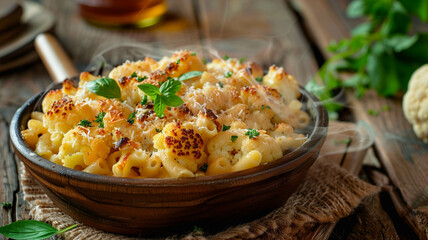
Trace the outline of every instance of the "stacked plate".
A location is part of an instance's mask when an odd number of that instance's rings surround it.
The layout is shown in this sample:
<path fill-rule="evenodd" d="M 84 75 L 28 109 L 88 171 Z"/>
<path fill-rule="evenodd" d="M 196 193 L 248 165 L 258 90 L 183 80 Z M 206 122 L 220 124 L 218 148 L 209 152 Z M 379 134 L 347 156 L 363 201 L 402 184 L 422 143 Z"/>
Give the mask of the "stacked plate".
<path fill-rule="evenodd" d="M 24 1 L 20 4 L 16 3 L 7 3 L 7 1 L 0 4 L 0 72 L 4 71 L 34 62 L 38 57 L 37 53 L 34 50 L 33 42 L 35 37 L 40 33 L 52 30 L 54 23 L 54 16 L 39 4 L 34 2 Z"/>

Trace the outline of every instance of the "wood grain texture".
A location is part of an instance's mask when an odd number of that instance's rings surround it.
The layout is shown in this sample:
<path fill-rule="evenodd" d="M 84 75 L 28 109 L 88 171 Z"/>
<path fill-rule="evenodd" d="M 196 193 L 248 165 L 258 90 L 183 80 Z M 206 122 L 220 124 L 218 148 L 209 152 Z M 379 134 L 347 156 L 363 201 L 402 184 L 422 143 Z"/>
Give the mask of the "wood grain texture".
<path fill-rule="evenodd" d="M 394 185 L 398 187 L 402 197 L 407 206 L 413 209 L 428 205 L 428 164 L 428 146 L 416 138 L 410 125 L 404 117 L 402 111 L 401 99 L 388 99 L 379 97 L 375 92 L 369 92 L 361 99 L 356 99 L 352 93 L 348 92 L 347 97 L 350 102 L 350 106 L 356 120 L 363 120 L 369 123 L 375 130 L 376 136 L 375 149 L 383 166 L 386 170 Z M 325 49 L 330 40 L 340 40 L 341 38 L 349 36 L 350 28 L 355 25 L 342 23 L 349 21 L 342 17 L 345 8 L 340 8 L 334 7 L 335 3 L 342 3 L 346 0 L 328 1 L 327 0 L 315 1 L 301 0 L 301 10 L 316 38 L 318 44 L 321 49 Z M 379 117 L 372 116 L 367 112 L 372 109 L 380 112 Z M 381 112 L 382 106 L 389 106 L 390 110 L 386 112 Z M 324 10 L 319 11 L 313 4 L 320 4 Z M 325 56 L 328 57 L 328 53 L 324 52 Z M 408 218 L 409 222 L 415 220 Z M 319 24 L 322 20 L 323 24 Z M 336 26 L 332 28 L 328 26 Z"/>

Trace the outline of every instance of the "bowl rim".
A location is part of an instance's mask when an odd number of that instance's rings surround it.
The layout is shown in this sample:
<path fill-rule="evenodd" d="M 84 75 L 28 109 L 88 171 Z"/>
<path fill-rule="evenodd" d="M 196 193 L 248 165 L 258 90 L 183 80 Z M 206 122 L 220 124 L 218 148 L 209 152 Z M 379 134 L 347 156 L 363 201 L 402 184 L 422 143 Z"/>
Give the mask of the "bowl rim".
<path fill-rule="evenodd" d="M 47 171 L 54 171 L 69 178 L 68 182 L 71 184 L 70 178 L 80 182 L 85 182 L 93 184 L 106 184 L 118 186 L 155 187 L 173 187 L 178 186 L 182 187 L 200 185 L 223 183 L 233 184 L 251 181 L 251 178 L 258 176 L 261 180 L 278 171 L 285 172 L 290 171 L 305 163 L 304 155 L 309 153 L 323 143 L 325 139 L 328 125 L 328 114 L 325 108 L 315 96 L 299 85 L 300 93 L 305 96 L 308 102 L 312 101 L 314 112 L 314 127 L 304 144 L 294 150 L 271 162 L 248 169 L 240 171 L 223 174 L 208 176 L 202 176 L 190 178 L 169 178 L 165 179 L 161 178 L 127 178 L 101 175 L 83 172 L 62 166 L 40 156 L 28 146 L 22 136 L 23 125 L 24 117 L 31 113 L 36 106 L 42 102 L 41 99 L 48 91 L 59 88 L 63 83 L 59 83 L 46 90 L 35 95 L 28 100 L 20 107 L 16 111 L 11 121 L 9 130 L 11 141 L 16 150 L 24 157 L 31 162 Z M 261 177 L 264 173 L 266 177 Z"/>

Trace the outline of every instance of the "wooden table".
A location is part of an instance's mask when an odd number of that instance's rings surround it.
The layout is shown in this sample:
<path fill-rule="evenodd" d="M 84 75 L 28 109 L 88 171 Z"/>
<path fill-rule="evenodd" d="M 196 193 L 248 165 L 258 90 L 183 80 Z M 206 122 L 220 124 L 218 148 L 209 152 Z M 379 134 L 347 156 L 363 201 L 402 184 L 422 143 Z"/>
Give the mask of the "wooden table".
<path fill-rule="evenodd" d="M 180 49 L 186 46 L 193 48 L 200 46 L 211 47 L 219 50 L 221 56 L 225 53 L 232 57 L 254 59 L 265 67 L 273 63 L 283 67 L 303 85 L 313 77 L 324 57 L 328 55 L 323 49 L 329 41 L 347 36 L 354 23 L 342 17 L 349 0 L 304 0 L 288 1 L 276 0 L 266 1 L 248 0 L 220 1 L 172 0 L 168 2 L 169 10 L 163 21 L 156 26 L 145 29 L 111 29 L 99 28 L 88 24 L 78 15 L 75 1 L 41 0 L 42 4 L 56 15 L 57 20 L 54 32 L 80 71 L 86 70 L 92 58 L 103 48 L 125 43 L 137 43 L 160 49 Z M 387 239 L 424 239 L 427 230 L 415 224 L 412 210 L 428 205 L 427 163 L 428 147 L 415 138 L 408 123 L 403 118 L 399 99 L 382 99 L 370 92 L 362 101 L 357 101 L 348 93 L 348 98 L 353 106 L 352 113 L 346 112 L 340 117 L 344 119 L 365 120 L 373 126 L 377 135 L 374 151 L 376 155 L 371 154 L 368 159 L 379 159 L 381 164 L 366 164 L 360 174 L 364 178 L 383 187 L 384 192 L 373 200 L 364 203 L 353 215 L 331 226 L 319 226 L 316 231 L 308 234 L 308 239 L 315 239 L 323 233 L 323 239 L 379 239 L 383 237 Z M 52 82 L 41 61 L 0 74 L 0 202 L 13 202 L 14 208 L 8 211 L 0 210 L 0 226 L 29 216 L 17 176 L 21 166 L 11 148 L 8 135 L 8 124 L 15 110 L 31 96 L 45 89 Z M 367 109 L 379 107 L 387 104 L 391 107 L 391 111 L 377 118 L 367 115 Z M 391 142 L 390 136 L 399 136 L 406 141 L 411 140 L 407 146 L 398 140 Z M 390 129 L 394 129 L 391 135 L 385 135 Z M 321 49 L 321 55 L 317 53 L 314 49 Z M 356 175 L 360 169 L 354 169 Z M 409 158 L 416 162 L 410 163 Z"/>

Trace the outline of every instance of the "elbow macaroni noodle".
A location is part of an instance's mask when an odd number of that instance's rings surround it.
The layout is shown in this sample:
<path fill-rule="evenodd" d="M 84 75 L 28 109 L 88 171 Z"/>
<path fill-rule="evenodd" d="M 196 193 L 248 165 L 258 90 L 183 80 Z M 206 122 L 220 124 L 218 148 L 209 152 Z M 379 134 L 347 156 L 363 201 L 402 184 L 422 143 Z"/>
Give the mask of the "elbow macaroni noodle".
<path fill-rule="evenodd" d="M 85 87 L 85 83 L 100 78 L 85 72 L 81 74 L 79 85 L 70 80 L 64 81 L 62 88 L 48 92 L 42 103 L 43 112 L 33 112 L 28 123 L 28 128 L 22 131 L 23 137 L 31 148 L 39 155 L 55 163 L 84 172 L 118 177 L 141 178 L 180 178 L 220 174 L 248 169 L 281 158 L 284 152 L 302 145 L 306 139 L 304 135 L 296 133 L 294 129 L 305 127 L 310 121 L 309 115 L 301 109 L 303 104 L 298 100 L 300 94 L 297 82 L 281 68 L 272 66 L 266 76 L 257 64 L 250 62 L 242 63 L 232 58 L 227 60 L 215 59 L 206 65 L 195 53 L 181 51 L 157 61 L 148 57 L 142 61 L 124 63 L 111 71 L 109 77 L 116 81 L 121 90 L 123 102 L 116 99 L 107 99 L 91 92 Z M 176 78 L 189 71 L 202 71 L 202 75 L 182 82 L 181 90 L 176 94 L 185 102 L 180 107 L 166 108 L 164 117 L 160 118 L 155 114 L 152 99 L 148 98 L 148 103 L 141 103 L 145 93 L 136 86 L 143 83 L 148 83 L 157 86 L 171 78 Z M 79 125 L 80 120 L 88 120 L 91 124 L 84 126 Z M 101 113 L 105 113 L 101 123 L 95 120 Z M 130 114 L 136 114 L 133 122 L 127 121 Z M 249 135 L 250 129 L 257 130 L 255 135 Z"/>

